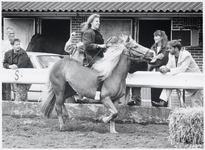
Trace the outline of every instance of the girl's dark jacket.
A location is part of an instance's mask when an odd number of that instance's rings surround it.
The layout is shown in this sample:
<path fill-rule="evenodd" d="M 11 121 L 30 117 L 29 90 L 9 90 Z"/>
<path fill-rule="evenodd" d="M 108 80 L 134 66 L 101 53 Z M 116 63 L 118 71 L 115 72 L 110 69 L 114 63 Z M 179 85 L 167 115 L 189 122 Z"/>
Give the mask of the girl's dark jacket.
<path fill-rule="evenodd" d="M 103 57 L 103 53 L 105 49 L 101 49 L 97 47 L 99 44 L 103 44 L 101 43 L 97 43 L 95 40 L 95 31 L 94 33 L 93 29 L 89 29 L 85 31 L 84 31 L 83 35 L 83 39 L 82 40 L 85 47 L 84 57 L 85 56 L 84 64 L 89 63 L 91 60 L 93 64 L 94 63 L 96 59 L 100 58 L 98 57 L 102 58 Z M 102 35 L 100 35 L 101 37 L 102 39 Z"/>
<path fill-rule="evenodd" d="M 150 63 L 150 67 L 149 71 L 152 71 L 155 67 L 156 71 L 158 71 L 160 67 L 167 64 L 168 60 L 168 56 L 169 52 L 167 50 L 166 52 L 166 47 L 162 47 L 160 51 L 159 50 L 158 55 L 159 53 L 163 53 L 164 55 L 165 56 L 161 59 L 157 59 L 154 63 Z M 157 47 L 155 43 L 151 48 L 153 50 L 156 52 L 157 52 Z"/>
<path fill-rule="evenodd" d="M 33 68 L 33 65 L 25 50 L 21 49 L 16 53 L 15 54 L 13 49 L 10 50 L 5 53 L 3 64 L 3 67 L 7 69 L 9 69 L 9 65 L 10 65 L 14 64 L 18 66 L 18 68 Z"/>

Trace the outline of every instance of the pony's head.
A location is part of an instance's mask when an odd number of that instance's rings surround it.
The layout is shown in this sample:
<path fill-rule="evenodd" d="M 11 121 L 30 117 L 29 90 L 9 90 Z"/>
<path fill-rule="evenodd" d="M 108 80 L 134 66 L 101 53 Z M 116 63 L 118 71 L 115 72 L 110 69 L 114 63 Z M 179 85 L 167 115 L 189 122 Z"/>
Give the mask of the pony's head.
<path fill-rule="evenodd" d="M 149 61 L 153 58 L 155 54 L 153 50 L 147 48 L 139 44 L 129 36 L 127 36 L 121 35 L 120 38 L 123 42 L 124 43 L 126 48 L 127 48 L 126 55 L 128 55 L 132 58 L 135 59 L 133 58 L 143 59 L 147 61 Z"/>

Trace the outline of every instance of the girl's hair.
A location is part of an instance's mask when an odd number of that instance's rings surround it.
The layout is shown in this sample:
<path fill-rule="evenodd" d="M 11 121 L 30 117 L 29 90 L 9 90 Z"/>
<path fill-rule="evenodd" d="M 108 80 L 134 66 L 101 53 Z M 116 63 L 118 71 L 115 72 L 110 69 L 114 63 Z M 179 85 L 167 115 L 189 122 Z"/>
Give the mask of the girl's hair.
<path fill-rule="evenodd" d="M 172 47 L 176 48 L 177 47 L 180 51 L 182 46 L 180 40 L 173 40 L 171 41 L 170 41 L 166 44 L 169 45 Z"/>
<path fill-rule="evenodd" d="M 83 32 L 91 28 L 91 24 L 95 18 L 100 18 L 100 15 L 98 14 L 93 14 L 89 16 L 86 22 L 85 22 L 81 24 L 81 28 L 82 32 Z"/>
<path fill-rule="evenodd" d="M 162 37 L 161 43 L 162 45 L 162 47 L 166 47 L 168 40 L 167 36 L 165 32 L 166 31 L 160 30 L 156 30 L 153 34 L 154 36 L 158 36 L 157 35 L 161 37 Z"/>
<path fill-rule="evenodd" d="M 12 45 L 14 45 L 15 42 L 20 42 L 20 39 L 14 38 L 16 39 L 11 40 L 10 43 Z"/>

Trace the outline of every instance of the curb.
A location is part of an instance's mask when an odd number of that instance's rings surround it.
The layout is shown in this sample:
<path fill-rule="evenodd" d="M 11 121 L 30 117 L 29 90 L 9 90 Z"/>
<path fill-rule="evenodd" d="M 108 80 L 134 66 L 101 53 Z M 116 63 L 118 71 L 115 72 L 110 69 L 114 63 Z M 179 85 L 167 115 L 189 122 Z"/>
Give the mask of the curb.
<path fill-rule="evenodd" d="M 152 107 L 132 106 L 132 107 L 125 105 L 119 105 L 119 111 L 117 119 L 116 117 L 116 122 L 123 123 L 158 123 L 167 124 L 168 122 L 168 118 L 171 111 L 171 109 L 169 108 L 158 108 Z M 40 111 L 40 103 L 36 102 L 22 102 L 6 101 L 2 101 L 2 115 L 7 115 L 15 117 L 26 117 L 30 118 L 37 117 L 43 117 L 43 115 Z M 106 109 L 104 105 L 100 104 L 77 104 L 65 103 L 70 118 L 80 119 L 87 120 L 95 120 L 100 117 L 102 116 L 109 115 L 109 111 Z M 56 113 L 54 110 L 51 115 L 51 119 L 57 117 Z"/>

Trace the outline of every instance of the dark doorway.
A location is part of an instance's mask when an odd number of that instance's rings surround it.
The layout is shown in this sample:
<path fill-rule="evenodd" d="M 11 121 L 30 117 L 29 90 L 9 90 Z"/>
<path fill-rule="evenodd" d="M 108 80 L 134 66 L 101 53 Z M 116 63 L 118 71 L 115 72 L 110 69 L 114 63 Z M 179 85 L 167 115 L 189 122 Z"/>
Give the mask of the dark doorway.
<path fill-rule="evenodd" d="M 140 44 L 148 48 L 152 48 L 151 47 L 154 43 L 153 36 L 154 38 L 153 33 L 157 30 L 161 30 L 165 31 L 166 35 L 167 33 L 168 40 L 170 40 L 171 26 L 171 20 L 139 20 L 139 44 Z"/>
<path fill-rule="evenodd" d="M 64 40 L 68 40 L 70 36 L 70 20 L 65 20 L 55 19 L 57 20 L 49 19 L 43 19 L 42 22 L 42 35 L 46 37 L 50 37 L 57 38 Z"/>
<path fill-rule="evenodd" d="M 44 51 L 48 52 L 50 52 L 49 51 L 53 53 L 64 54 L 64 46 L 67 41 L 70 37 L 70 20 L 56 19 L 43 19 L 42 22 L 42 31 L 41 33 L 46 42 L 51 44 L 46 44 L 51 46 L 47 46 L 48 48 L 46 49 L 49 49 Z M 45 45 L 44 47 L 46 47 Z M 49 50 L 50 49 L 52 50 Z"/>

